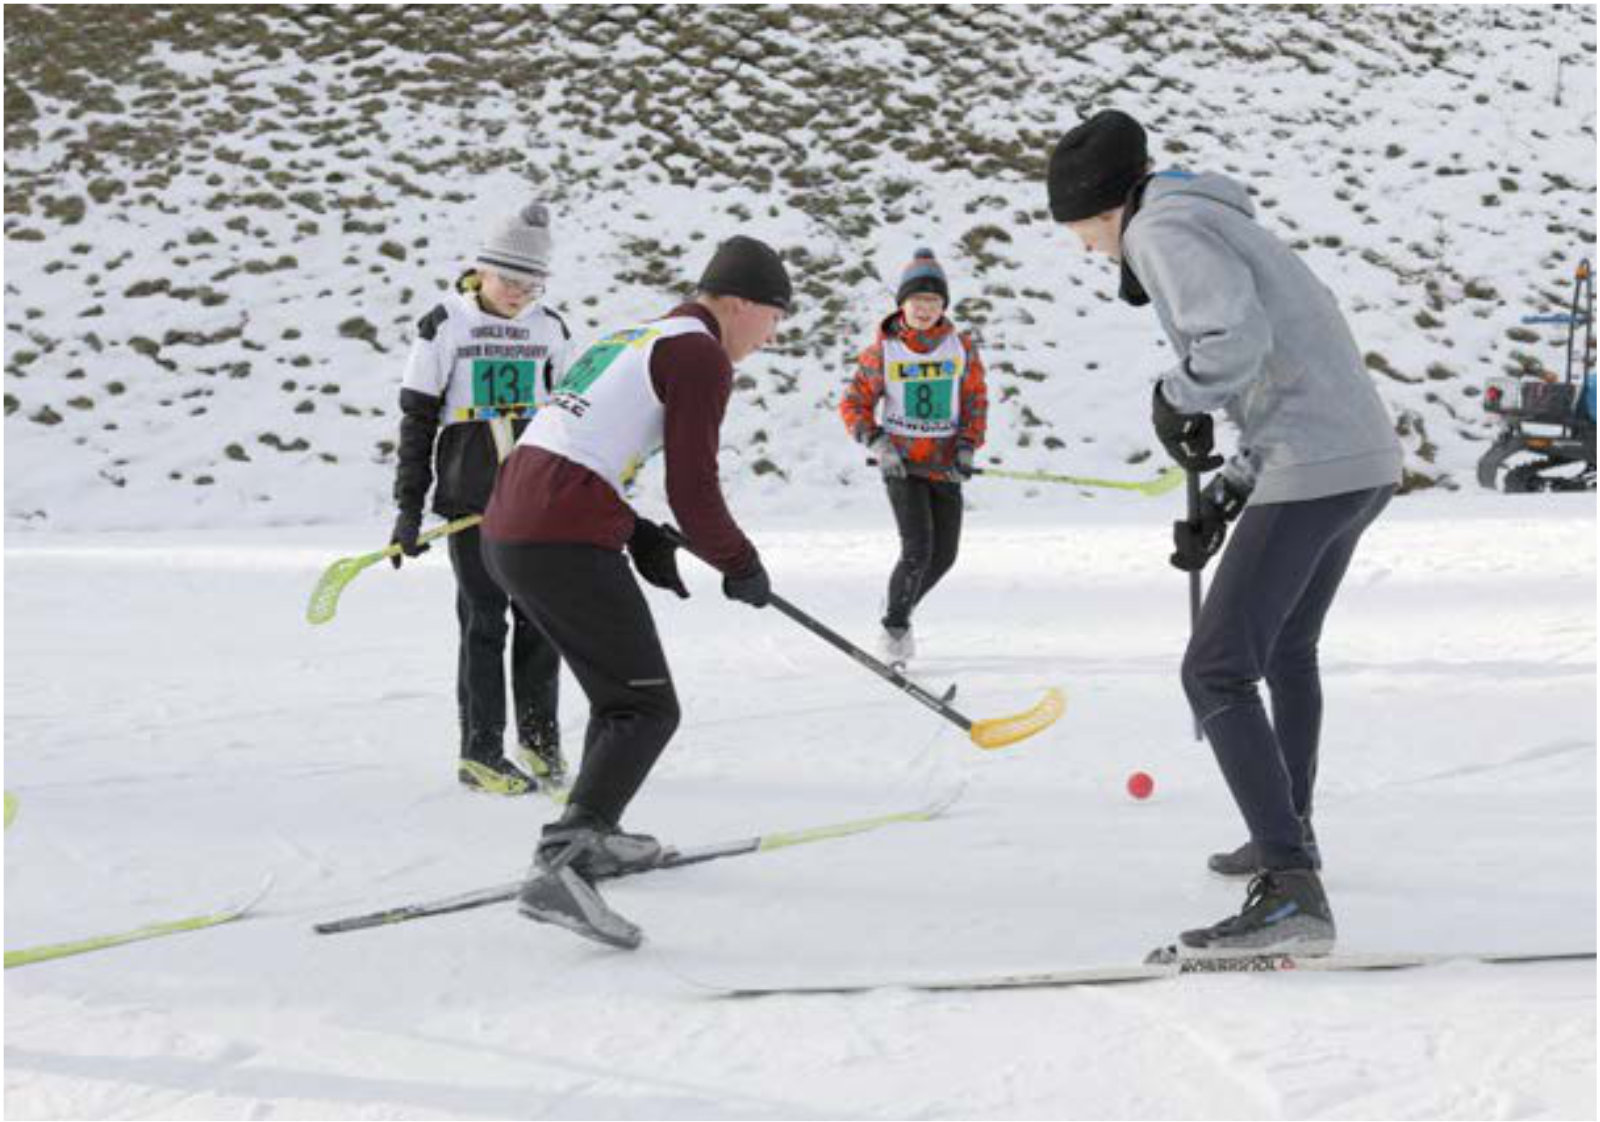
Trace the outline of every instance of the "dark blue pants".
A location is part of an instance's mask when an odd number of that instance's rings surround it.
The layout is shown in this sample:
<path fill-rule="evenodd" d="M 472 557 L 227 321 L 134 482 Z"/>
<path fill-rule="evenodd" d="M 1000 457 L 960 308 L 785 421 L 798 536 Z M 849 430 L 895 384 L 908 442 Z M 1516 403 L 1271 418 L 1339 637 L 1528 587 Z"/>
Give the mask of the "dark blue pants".
<path fill-rule="evenodd" d="M 1311 817 L 1323 705 L 1318 662 L 1318 644 L 1325 618 L 1363 533 L 1386 506 L 1395 489 L 1386 487 L 1297 502 L 1248 507 L 1235 525 L 1208 592 L 1182 666 L 1183 685 L 1266 868 L 1309 868 L 1312 863 L 1304 847 L 1301 822 Z M 1271 696 L 1271 720 L 1256 688 L 1264 678 Z"/>

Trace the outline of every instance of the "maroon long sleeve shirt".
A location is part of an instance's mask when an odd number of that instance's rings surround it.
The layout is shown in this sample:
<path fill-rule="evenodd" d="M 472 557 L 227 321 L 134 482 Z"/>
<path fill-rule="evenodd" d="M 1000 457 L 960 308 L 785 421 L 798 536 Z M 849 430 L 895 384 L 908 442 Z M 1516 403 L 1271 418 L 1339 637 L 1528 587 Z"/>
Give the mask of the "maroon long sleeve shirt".
<path fill-rule="evenodd" d="M 721 490 L 717 460 L 721 425 L 732 389 L 732 365 L 722 345 L 718 323 L 710 311 L 695 302 L 675 307 L 666 318 L 692 316 L 705 324 L 711 334 L 688 333 L 659 341 L 650 355 L 650 377 L 656 396 L 664 405 L 663 449 L 668 502 L 678 526 L 695 552 L 724 573 L 741 574 L 754 567 L 758 553 L 731 516 Z M 633 532 L 636 515 L 603 478 L 587 468 L 546 449 L 519 444 L 501 467 L 482 528 L 484 535 L 499 541 L 582 544 L 621 550 Z"/>

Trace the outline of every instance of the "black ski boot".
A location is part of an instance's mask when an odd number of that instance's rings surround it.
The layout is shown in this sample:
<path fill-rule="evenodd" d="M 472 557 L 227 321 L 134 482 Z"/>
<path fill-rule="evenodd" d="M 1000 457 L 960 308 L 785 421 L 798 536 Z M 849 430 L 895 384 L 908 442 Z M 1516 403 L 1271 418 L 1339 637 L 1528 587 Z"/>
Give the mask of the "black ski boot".
<path fill-rule="evenodd" d="M 566 787 L 568 780 L 568 769 L 561 750 L 559 725 L 552 719 L 530 716 L 519 722 L 519 757 L 528 772 L 541 781 L 555 787 Z"/>
<path fill-rule="evenodd" d="M 1312 869 L 1262 870 L 1251 883 L 1242 910 L 1210 927 L 1182 932 L 1177 950 L 1181 957 L 1236 958 L 1267 954 L 1326 955 L 1332 950 L 1336 936 L 1334 920 L 1318 874 Z"/>
<path fill-rule="evenodd" d="M 599 816 L 576 804 L 569 804 L 560 820 L 544 826 L 538 846 L 538 859 L 552 862 L 572 840 L 581 836 L 589 839 L 588 847 L 571 858 L 571 864 L 581 876 L 591 881 L 626 875 L 654 868 L 662 858 L 663 848 L 655 837 L 625 833 Z"/>
<path fill-rule="evenodd" d="M 1227 878 L 1238 878 L 1251 877 L 1262 871 L 1254 843 L 1248 841 L 1232 852 L 1210 854 L 1207 863 L 1208 869 L 1214 874 Z M 1322 859 L 1313 828 L 1309 820 L 1302 820 L 1304 845 L 1314 870 L 1321 871 Z"/>

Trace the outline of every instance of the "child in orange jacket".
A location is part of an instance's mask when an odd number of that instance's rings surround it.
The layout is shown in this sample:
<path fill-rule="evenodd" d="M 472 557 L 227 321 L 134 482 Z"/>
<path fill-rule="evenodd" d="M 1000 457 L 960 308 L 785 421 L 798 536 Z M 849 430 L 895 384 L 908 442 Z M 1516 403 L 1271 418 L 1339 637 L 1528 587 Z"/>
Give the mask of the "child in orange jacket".
<path fill-rule="evenodd" d="M 901 538 L 901 556 L 890 578 L 880 646 L 884 661 L 903 668 L 916 653 L 910 616 L 917 605 L 952 567 L 958 550 L 963 510 L 961 483 L 972 475 L 973 456 L 985 439 L 987 400 L 984 367 L 971 334 L 960 331 L 945 314 L 950 301 L 947 277 L 930 249 L 919 249 L 903 274 L 896 294 L 898 308 L 880 323 L 875 340 L 857 356 L 857 370 L 841 402 L 840 413 L 849 434 L 876 456 Z"/>

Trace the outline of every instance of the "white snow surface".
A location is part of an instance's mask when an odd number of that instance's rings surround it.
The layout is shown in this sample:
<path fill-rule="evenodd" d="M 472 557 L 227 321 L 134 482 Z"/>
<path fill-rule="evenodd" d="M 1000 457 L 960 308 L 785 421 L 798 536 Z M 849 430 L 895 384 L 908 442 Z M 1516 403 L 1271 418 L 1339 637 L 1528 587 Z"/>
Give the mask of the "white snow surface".
<path fill-rule="evenodd" d="M 1060 488 L 1027 515 L 989 509 L 977 485 L 961 561 L 920 613 L 917 676 L 977 717 L 1018 709 L 1055 683 L 1070 695 L 1065 718 L 1038 738 L 991 754 L 775 613 L 723 601 L 710 574 L 685 562 L 692 600 L 651 595 L 686 710 L 682 728 L 629 814 L 628 825 L 685 845 L 905 808 L 961 782 L 966 794 L 943 820 L 616 883 L 605 893 L 650 936 L 639 953 L 614 952 L 520 918 L 511 906 L 341 936 L 312 935 L 312 922 L 515 878 L 549 804 L 471 795 L 454 784 L 453 581 L 442 555 L 361 575 L 326 628 L 303 623 L 304 599 L 324 563 L 371 547 L 371 527 L 13 535 L 6 552 L 6 785 L 22 802 L 5 842 L 6 945 L 14 949 L 212 909 L 276 875 L 262 911 L 239 924 L 7 972 L 5 1110 L 10 1118 L 1582 1118 L 1596 1115 L 1594 963 L 1506 967 L 1456 964 L 1399 974 L 1197 978 L 1107 989 L 720 1000 L 695 984 L 939 976 L 1135 962 L 1151 946 L 1236 908 L 1243 888 L 1208 877 L 1203 857 L 1243 837 L 1208 750 L 1193 743 L 1176 673 L 1187 625 L 1185 580 L 1165 564 L 1166 525 L 1182 498 L 1089 500 Z M 1367 536 L 1323 638 L 1328 705 L 1317 817 L 1343 948 L 1352 951 L 1588 950 L 1596 946 L 1595 510 L 1592 496 L 1431 495 L 1400 500 Z M 887 510 L 862 506 L 817 519 L 758 517 L 750 525 L 782 592 L 863 643 L 895 548 Z M 562 723 L 575 746 L 586 710 L 567 679 Z M 1147 803 L 1123 793 L 1134 769 L 1156 776 Z"/>

